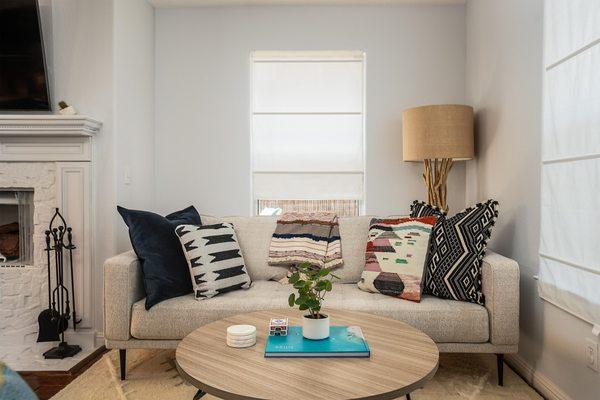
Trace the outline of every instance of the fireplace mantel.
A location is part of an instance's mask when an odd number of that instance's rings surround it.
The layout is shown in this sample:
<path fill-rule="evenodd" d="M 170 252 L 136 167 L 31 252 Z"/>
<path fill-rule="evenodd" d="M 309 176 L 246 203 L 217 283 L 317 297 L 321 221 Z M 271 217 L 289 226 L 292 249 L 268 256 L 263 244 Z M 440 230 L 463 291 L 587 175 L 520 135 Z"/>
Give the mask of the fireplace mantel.
<path fill-rule="evenodd" d="M 92 141 L 99 132 L 102 125 L 99 121 L 86 116 L 75 115 L 71 116 L 51 115 L 0 115 L 0 161 L 31 162 L 54 161 L 92 161 Z"/>
<path fill-rule="evenodd" d="M 23 114 L 21 115 L 0 115 L 0 136 L 91 136 L 98 133 L 102 124 L 98 121 L 89 117 L 78 115 L 71 115 L 67 116 L 57 115 L 33 115 Z"/>

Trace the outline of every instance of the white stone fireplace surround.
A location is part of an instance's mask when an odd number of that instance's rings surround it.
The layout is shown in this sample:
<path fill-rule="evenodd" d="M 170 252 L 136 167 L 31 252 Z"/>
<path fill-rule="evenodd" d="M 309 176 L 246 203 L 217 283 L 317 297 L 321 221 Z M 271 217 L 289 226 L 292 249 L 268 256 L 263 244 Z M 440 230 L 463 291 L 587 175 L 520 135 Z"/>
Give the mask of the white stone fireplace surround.
<path fill-rule="evenodd" d="M 34 116 L 25 114 L 13 116 L 0 115 L 0 189 L 34 189 L 33 240 L 33 262 L 26 266 L 0 266 L 0 354 L 0 358 L 13 368 L 19 370 L 67 370 L 94 350 L 93 311 L 92 239 L 93 231 L 93 141 L 101 126 L 100 122 L 84 116 L 58 116 L 50 115 Z M 44 233 L 57 206 L 73 230 L 73 240 L 78 249 L 74 253 L 76 315 L 83 320 L 77 327 L 77 333 L 69 332 L 67 341 L 82 345 L 83 351 L 73 358 L 62 360 L 43 360 L 42 353 L 57 343 L 36 343 L 38 327 L 37 318 L 39 313 L 48 306 L 47 274 Z"/>

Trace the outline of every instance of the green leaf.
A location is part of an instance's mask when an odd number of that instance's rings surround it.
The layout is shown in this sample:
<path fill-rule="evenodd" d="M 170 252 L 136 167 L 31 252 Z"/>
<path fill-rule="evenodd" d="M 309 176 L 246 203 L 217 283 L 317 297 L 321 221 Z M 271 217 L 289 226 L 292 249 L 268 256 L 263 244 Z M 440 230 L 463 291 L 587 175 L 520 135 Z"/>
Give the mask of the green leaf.
<path fill-rule="evenodd" d="M 303 311 L 308 309 L 309 308 L 306 304 L 302 304 L 299 306 L 299 310 Z"/>
<path fill-rule="evenodd" d="M 312 298 L 306 303 L 310 309 L 313 309 L 320 308 L 320 301 L 316 299 L 312 299 Z"/>
<path fill-rule="evenodd" d="M 332 288 L 333 286 L 331 281 L 326 281 L 326 285 L 325 290 L 328 292 L 332 291 Z"/>
<path fill-rule="evenodd" d="M 288 303 L 290 307 L 293 307 L 295 302 L 295 294 L 293 293 L 291 293 L 288 299 Z"/>
<path fill-rule="evenodd" d="M 310 270 L 311 266 L 312 265 L 308 262 L 303 262 L 298 265 L 298 268 L 304 271 L 309 270 Z"/>
<path fill-rule="evenodd" d="M 330 275 L 331 269 L 329 268 L 323 268 L 318 270 L 318 275 L 321 277 L 327 276 L 329 273 Z"/>
<path fill-rule="evenodd" d="M 316 286 L 316 290 L 321 291 L 326 289 L 328 281 L 322 280 L 324 281 L 319 281 Z"/>
<path fill-rule="evenodd" d="M 293 284 L 293 286 L 295 289 L 299 289 L 305 287 L 306 282 L 302 280 L 299 280 Z"/>
<path fill-rule="evenodd" d="M 294 272 L 288 279 L 288 282 L 291 284 L 295 284 L 300 278 L 300 274 L 298 272 Z"/>

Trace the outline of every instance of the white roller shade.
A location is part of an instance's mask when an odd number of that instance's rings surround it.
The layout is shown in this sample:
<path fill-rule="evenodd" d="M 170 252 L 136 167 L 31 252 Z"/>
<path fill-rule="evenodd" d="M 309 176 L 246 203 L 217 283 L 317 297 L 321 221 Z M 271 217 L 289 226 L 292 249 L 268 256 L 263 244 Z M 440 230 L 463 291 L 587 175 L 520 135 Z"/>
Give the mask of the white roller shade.
<path fill-rule="evenodd" d="M 255 115 L 253 121 L 254 134 L 253 138 L 254 152 L 253 162 L 255 171 L 363 171 L 363 140 L 362 115 L 347 115 L 309 114 L 307 115 Z"/>
<path fill-rule="evenodd" d="M 330 199 L 349 200 L 362 200 L 364 196 L 364 55 L 360 52 L 254 52 L 253 56 L 252 156 L 253 199 L 306 200 Z"/>
<path fill-rule="evenodd" d="M 253 182 L 255 197 L 258 200 L 262 199 L 283 200 L 289 199 L 300 200 L 312 200 L 316 199 L 329 200 L 361 200 L 363 191 L 363 178 L 361 173 L 259 173 L 255 173 Z"/>
<path fill-rule="evenodd" d="M 600 254 L 598 247 L 600 232 L 600 73 L 600 13 L 600 1 L 581 1 L 549 0 L 545 18 L 546 62 L 544 101 L 544 122 L 542 152 L 541 225 L 539 286 L 540 297 L 591 323 L 600 325 Z"/>

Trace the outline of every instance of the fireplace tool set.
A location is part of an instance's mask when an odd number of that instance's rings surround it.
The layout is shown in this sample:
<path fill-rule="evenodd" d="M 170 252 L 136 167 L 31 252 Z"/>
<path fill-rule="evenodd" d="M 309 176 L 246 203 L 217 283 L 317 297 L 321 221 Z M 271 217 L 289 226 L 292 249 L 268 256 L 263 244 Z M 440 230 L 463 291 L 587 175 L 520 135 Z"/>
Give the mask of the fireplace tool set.
<path fill-rule="evenodd" d="M 48 281 L 48 309 L 41 312 L 38 318 L 39 327 L 38 342 L 46 342 L 57 341 L 61 343 L 42 354 L 47 359 L 61 359 L 74 356 L 82 349 L 77 345 L 69 345 L 65 340 L 65 331 L 68 327 L 70 318 L 73 322 L 73 331 L 81 320 L 77 320 L 75 304 L 73 265 L 73 251 L 75 247 L 72 240 L 72 228 L 67 226 L 66 222 L 57 207 L 45 234 Z M 65 265 L 67 258 L 70 271 L 70 291 L 65 285 L 66 270 Z M 54 281 L 56 286 L 52 287 L 52 258 L 54 258 Z"/>

